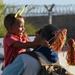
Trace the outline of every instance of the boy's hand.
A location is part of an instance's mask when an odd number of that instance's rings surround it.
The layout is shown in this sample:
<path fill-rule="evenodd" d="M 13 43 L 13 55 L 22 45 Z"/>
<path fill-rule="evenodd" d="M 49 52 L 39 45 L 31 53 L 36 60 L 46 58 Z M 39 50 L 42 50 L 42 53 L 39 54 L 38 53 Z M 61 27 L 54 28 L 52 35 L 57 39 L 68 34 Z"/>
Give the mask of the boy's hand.
<path fill-rule="evenodd" d="M 47 41 L 43 38 L 44 39 L 40 38 L 42 39 L 38 38 L 38 39 L 35 38 L 33 42 L 34 42 L 35 46 L 41 46 L 46 47 L 50 47 L 50 45 L 48 41 Z"/>
<path fill-rule="evenodd" d="M 50 46 L 49 42 L 44 39 L 38 41 L 34 41 L 37 46 L 47 47 L 51 47 Z"/>
<path fill-rule="evenodd" d="M 40 41 L 40 45 L 44 47 L 50 47 L 50 46 L 49 42 L 44 39 Z"/>

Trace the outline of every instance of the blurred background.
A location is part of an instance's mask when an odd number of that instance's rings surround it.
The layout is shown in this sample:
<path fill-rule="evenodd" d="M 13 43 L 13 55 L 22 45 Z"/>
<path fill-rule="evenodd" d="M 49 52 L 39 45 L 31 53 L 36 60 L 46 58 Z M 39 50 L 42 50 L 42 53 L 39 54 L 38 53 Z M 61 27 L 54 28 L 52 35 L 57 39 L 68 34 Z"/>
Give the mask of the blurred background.
<path fill-rule="evenodd" d="M 59 1 L 55 0 L 40 0 L 42 1 L 38 0 L 39 1 L 33 0 L 27 0 L 29 1 L 25 0 L 20 0 L 22 1 L 18 0 L 15 0 L 17 1 L 13 0 L 12 1 L 10 0 L 0 0 L 0 18 L 1 16 L 0 21 L 0 37 L 3 37 L 5 35 L 6 31 L 4 27 L 3 21 L 6 14 L 7 15 L 9 13 L 16 13 L 19 9 L 21 10 L 26 4 L 27 6 L 25 10 L 22 15 L 25 19 L 25 26 L 26 30 L 25 30 L 28 34 L 29 35 L 34 35 L 36 30 L 37 30 L 44 25 L 49 23 L 54 25 L 60 28 L 60 29 L 65 28 L 68 30 L 67 39 L 69 39 L 71 37 L 75 39 L 75 34 L 74 36 L 75 30 L 75 7 L 74 0 L 68 0 L 70 1 L 66 0 L 67 1 L 61 0 L 62 1 L 58 0 Z"/>
<path fill-rule="evenodd" d="M 3 38 L 7 31 L 6 30 L 4 27 L 4 22 L 3 24 L 4 18 L 5 16 L 10 13 L 15 13 L 19 10 L 21 10 L 26 4 L 27 6 L 25 10 L 22 15 L 24 17 L 25 21 L 25 30 L 27 33 L 31 41 L 33 40 L 35 35 L 35 31 L 42 27 L 43 25 L 48 24 L 52 24 L 56 26 L 61 29 L 64 28 L 66 28 L 68 32 L 67 35 L 67 41 L 70 38 L 74 38 L 75 40 L 75 1 L 73 0 L 0 0 L 0 68 L 1 68 L 4 54 L 3 47 Z M 2 72 L 0 69 L 0 75 Z"/>

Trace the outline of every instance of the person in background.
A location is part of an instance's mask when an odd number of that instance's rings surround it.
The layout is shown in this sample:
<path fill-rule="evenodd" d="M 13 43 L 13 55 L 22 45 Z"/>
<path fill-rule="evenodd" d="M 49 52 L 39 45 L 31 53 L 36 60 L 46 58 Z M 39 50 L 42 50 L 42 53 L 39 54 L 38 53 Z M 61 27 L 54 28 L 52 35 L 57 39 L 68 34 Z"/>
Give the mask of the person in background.
<path fill-rule="evenodd" d="M 16 57 L 14 61 L 5 68 L 4 69 L 2 75 L 38 75 L 39 72 L 41 68 L 41 64 L 40 63 L 37 59 L 30 55 L 25 53 L 26 54 L 21 54 Z M 45 47 L 44 48 L 44 44 L 40 45 L 35 47 L 37 48 L 34 48 L 33 52 L 32 50 L 32 55 L 33 53 L 37 53 L 46 63 L 51 64 L 49 63 L 54 63 L 58 62 L 58 53 L 53 50 L 50 46 Z M 46 25 L 36 32 L 36 36 L 34 40 L 36 43 L 36 41 L 47 40 L 45 41 L 49 42 L 50 45 L 55 41 L 55 36 L 56 34 L 55 33 L 60 29 L 57 28 L 52 25 L 48 24 L 49 25 Z"/>
<path fill-rule="evenodd" d="M 28 36 L 24 34 L 24 29 L 25 31 L 24 24 L 25 24 L 24 19 L 23 17 L 19 15 L 15 18 L 15 14 L 13 13 L 6 15 L 4 21 L 4 25 L 7 31 L 6 36 L 5 34 L 3 42 L 4 46 L 4 60 L 3 64 L 2 69 L 9 65 L 11 62 L 12 64 L 12 62 L 17 56 L 18 55 L 21 53 L 26 52 L 27 47 L 28 48 L 32 48 L 36 46 L 41 44 L 42 43 L 38 41 L 36 42 L 32 41 L 34 42 L 30 42 L 30 40 L 25 36 Z M 47 43 L 46 41 L 45 43 Z"/>

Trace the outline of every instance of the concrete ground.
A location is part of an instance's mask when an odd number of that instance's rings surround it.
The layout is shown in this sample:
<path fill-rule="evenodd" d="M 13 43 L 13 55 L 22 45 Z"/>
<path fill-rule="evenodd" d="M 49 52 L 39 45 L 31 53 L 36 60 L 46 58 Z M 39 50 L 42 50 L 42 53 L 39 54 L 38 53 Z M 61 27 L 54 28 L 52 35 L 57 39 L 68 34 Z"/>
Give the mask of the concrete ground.
<path fill-rule="evenodd" d="M 71 66 L 67 64 L 66 57 L 66 50 L 65 52 L 61 52 L 57 53 L 59 54 L 59 59 L 60 65 L 61 65 L 71 73 L 74 75 L 75 75 L 75 66 Z"/>

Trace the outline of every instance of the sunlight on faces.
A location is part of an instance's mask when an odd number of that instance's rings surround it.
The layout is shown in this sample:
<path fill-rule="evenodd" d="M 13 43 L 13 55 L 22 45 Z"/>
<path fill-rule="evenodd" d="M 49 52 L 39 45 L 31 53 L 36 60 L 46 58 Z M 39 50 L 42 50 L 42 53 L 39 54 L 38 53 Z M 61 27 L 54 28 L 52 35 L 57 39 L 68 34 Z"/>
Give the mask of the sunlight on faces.
<path fill-rule="evenodd" d="M 12 33 L 18 35 L 18 36 L 23 34 L 25 29 L 24 26 L 24 19 L 22 18 L 16 18 L 16 20 L 14 24 L 12 26 Z"/>

